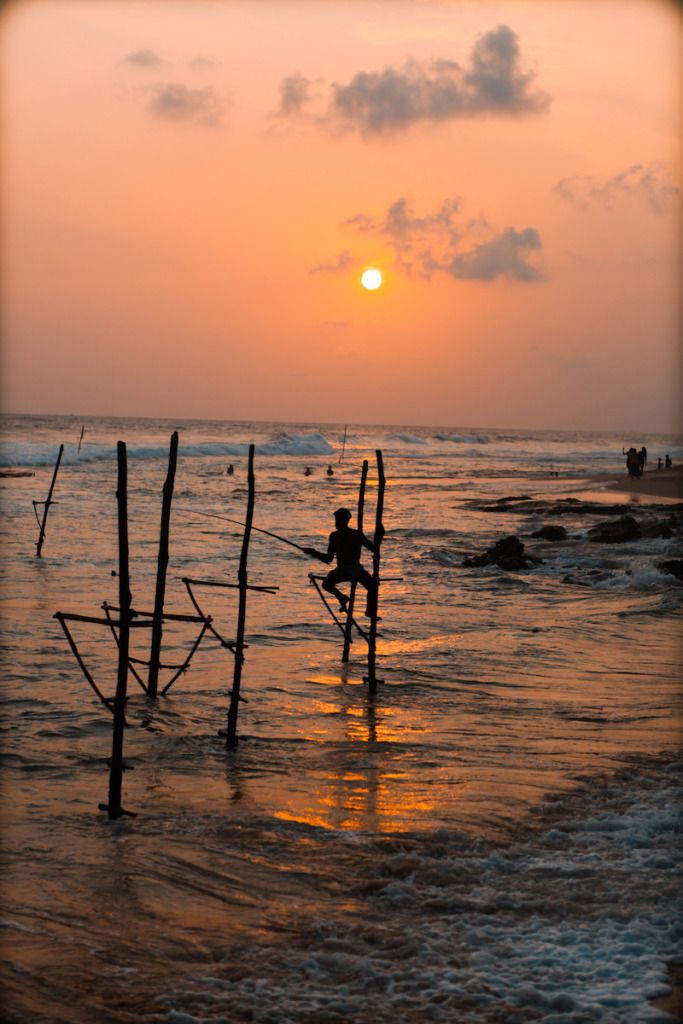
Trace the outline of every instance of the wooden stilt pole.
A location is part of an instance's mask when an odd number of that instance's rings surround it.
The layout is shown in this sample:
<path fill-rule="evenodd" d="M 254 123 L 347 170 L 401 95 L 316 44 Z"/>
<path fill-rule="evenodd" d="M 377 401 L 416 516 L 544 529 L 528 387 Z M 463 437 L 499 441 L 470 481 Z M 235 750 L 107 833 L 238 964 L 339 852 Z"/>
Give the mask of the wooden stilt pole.
<path fill-rule="evenodd" d="M 46 521 L 50 505 L 53 504 L 52 499 L 52 495 L 64 448 L 63 443 L 60 447 L 47 499 L 44 504 L 44 509 L 42 523 L 40 527 L 40 533 L 36 553 L 37 557 L 41 557 L 41 553 L 45 535 Z M 34 510 L 39 503 L 34 502 Z"/>
<path fill-rule="evenodd" d="M 119 579 L 119 651 L 117 685 L 114 703 L 113 739 L 110 772 L 108 804 L 99 807 L 107 811 L 110 820 L 132 813 L 122 810 L 121 803 L 123 760 L 123 736 L 125 725 L 125 707 L 126 703 L 131 609 L 127 507 L 127 456 L 125 442 L 118 441 L 117 445 L 118 471 L 117 501 L 118 505 Z"/>
<path fill-rule="evenodd" d="M 375 588 L 374 613 L 371 617 L 368 641 L 368 675 L 366 679 L 369 685 L 369 694 L 375 694 L 377 682 L 376 673 L 376 640 L 380 576 L 379 572 L 380 564 L 380 550 L 382 537 L 378 530 L 382 522 L 385 481 L 382 454 L 381 450 L 376 450 L 378 477 L 378 487 L 373 558 L 373 577 Z"/>
<path fill-rule="evenodd" d="M 344 634 L 344 643 L 342 657 L 342 662 L 346 664 L 349 660 L 350 646 L 352 638 L 353 614 L 357 584 L 353 581 L 350 588 L 349 601 L 347 607 L 348 614 Z M 368 469 L 368 461 L 364 459 L 362 469 L 359 493 L 357 519 L 357 529 L 362 532 L 363 525 L 364 498 Z"/>
<path fill-rule="evenodd" d="M 163 627 L 163 612 L 165 596 L 166 576 L 169 557 L 169 544 L 170 518 L 177 459 L 178 435 L 177 431 L 171 435 L 168 471 L 163 490 L 163 495 L 160 534 L 154 612 L 152 631 L 147 693 L 151 697 L 157 697 L 160 658 Z"/>
<path fill-rule="evenodd" d="M 236 730 L 242 668 L 246 617 L 246 601 L 248 588 L 247 577 L 248 552 L 253 516 L 255 493 L 254 471 L 253 467 L 255 446 L 251 444 L 249 448 L 248 471 L 248 499 L 238 577 L 239 589 L 239 600 L 238 621 L 235 648 L 233 685 L 229 704 L 226 746 L 236 746 L 238 741 Z"/>

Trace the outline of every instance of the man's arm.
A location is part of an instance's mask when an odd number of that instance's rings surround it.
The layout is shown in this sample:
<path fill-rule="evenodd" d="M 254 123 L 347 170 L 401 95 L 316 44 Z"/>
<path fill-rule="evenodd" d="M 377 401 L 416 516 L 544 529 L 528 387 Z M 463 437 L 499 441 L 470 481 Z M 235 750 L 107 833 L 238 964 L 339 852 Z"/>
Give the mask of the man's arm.
<path fill-rule="evenodd" d="M 383 524 L 381 522 L 375 531 L 374 540 L 370 541 L 364 534 L 361 534 L 362 545 L 372 552 L 374 552 L 376 547 L 384 537 L 385 531 Z"/>
<path fill-rule="evenodd" d="M 308 547 L 303 549 L 305 553 L 311 557 L 315 557 L 326 564 L 330 564 L 335 556 L 334 532 L 329 537 L 327 553 L 323 553 L 313 548 Z"/>

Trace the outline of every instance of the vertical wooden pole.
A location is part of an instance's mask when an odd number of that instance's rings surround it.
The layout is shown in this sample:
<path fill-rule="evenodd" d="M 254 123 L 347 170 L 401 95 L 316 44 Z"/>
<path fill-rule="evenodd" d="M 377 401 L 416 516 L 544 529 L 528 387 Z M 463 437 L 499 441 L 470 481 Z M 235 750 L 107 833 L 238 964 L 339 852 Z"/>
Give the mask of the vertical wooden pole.
<path fill-rule="evenodd" d="M 52 503 L 52 495 L 64 448 L 63 443 L 60 447 L 49 491 L 44 507 L 43 517 L 40 532 L 39 539 L 37 543 L 37 557 L 41 557 L 41 553 L 45 535 L 46 521 L 49 508 Z"/>
<path fill-rule="evenodd" d="M 109 787 L 109 801 L 106 807 L 109 819 L 119 818 L 124 812 L 121 806 L 122 775 L 123 769 L 123 736 L 125 725 L 125 710 L 127 691 L 131 597 L 129 575 L 129 558 L 127 504 L 127 456 L 125 443 L 120 441 L 117 445 L 118 469 L 117 501 L 118 505 L 119 577 L 119 607 L 120 611 L 119 650 L 117 685 L 114 703 L 113 737 Z"/>
<path fill-rule="evenodd" d="M 227 746 L 236 746 L 238 741 L 236 730 L 242 669 L 246 615 L 248 550 L 252 525 L 255 493 L 255 485 L 253 464 L 255 447 L 252 443 L 249 448 L 248 473 L 248 499 L 238 577 L 239 589 L 239 604 L 237 632 L 235 650 L 233 686 L 230 696 L 230 704 L 228 713 Z"/>
<path fill-rule="evenodd" d="M 83 424 L 79 440 L 78 447 L 78 451 L 80 452 L 83 439 L 84 435 L 85 426 Z"/>
<path fill-rule="evenodd" d="M 379 572 L 380 558 L 381 536 L 378 531 L 382 522 L 385 482 L 382 453 L 380 449 L 376 451 L 378 474 L 378 487 L 374 543 L 375 547 L 373 554 L 373 578 L 376 590 L 375 594 L 374 613 L 371 618 L 368 639 L 368 674 L 367 678 L 370 694 L 375 694 L 377 682 L 376 675 L 376 640 L 380 576 Z"/>
<path fill-rule="evenodd" d="M 353 626 L 352 622 L 357 584 L 352 581 L 350 589 L 349 601 L 347 607 L 347 616 L 344 634 L 344 644 L 341 662 L 345 663 L 349 662 L 350 647 L 352 640 L 352 630 Z M 359 493 L 357 519 L 357 529 L 362 532 L 363 523 L 364 498 L 368 469 L 368 461 L 364 460 L 362 468 L 361 479 Z"/>
<path fill-rule="evenodd" d="M 168 471 L 163 490 L 161 521 L 155 599 L 153 616 L 147 694 L 151 697 L 157 697 L 159 669 L 163 627 L 163 612 L 165 596 L 166 576 L 169 557 L 169 544 L 170 518 L 177 459 L 178 435 L 177 431 L 171 435 Z"/>

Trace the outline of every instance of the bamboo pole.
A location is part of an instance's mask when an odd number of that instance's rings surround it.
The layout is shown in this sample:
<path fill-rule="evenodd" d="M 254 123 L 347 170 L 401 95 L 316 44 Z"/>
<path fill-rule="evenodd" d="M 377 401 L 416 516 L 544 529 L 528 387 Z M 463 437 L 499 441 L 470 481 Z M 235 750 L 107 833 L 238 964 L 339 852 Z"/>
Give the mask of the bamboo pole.
<path fill-rule="evenodd" d="M 350 648 L 352 640 L 352 635 L 353 613 L 357 583 L 352 581 L 350 589 L 349 600 L 347 608 L 348 615 L 344 632 L 344 643 L 342 657 L 342 662 L 346 664 L 349 660 Z M 359 492 L 357 518 L 357 528 L 362 534 L 363 526 L 364 498 L 368 471 L 368 460 L 363 461 Z"/>
<path fill-rule="evenodd" d="M 118 441 L 117 446 L 118 468 L 118 485 L 117 492 L 118 516 L 119 566 L 119 589 L 120 623 L 117 685 L 114 701 L 114 718 L 108 804 L 100 805 L 100 809 L 106 809 L 110 820 L 132 813 L 123 810 L 121 804 L 123 761 L 123 736 L 125 725 L 125 708 L 127 696 L 127 683 L 129 651 L 129 630 L 131 614 L 131 600 L 129 574 L 129 554 L 127 508 L 127 456 L 125 442 Z"/>
<path fill-rule="evenodd" d="M 167 477 L 163 489 L 162 508 L 154 610 L 147 691 L 149 698 L 157 696 L 163 626 L 163 612 L 166 584 L 166 576 L 169 558 L 170 517 L 177 461 L 178 439 L 178 432 L 174 431 L 171 437 Z"/>
<path fill-rule="evenodd" d="M 369 685 L 369 692 L 374 695 L 377 686 L 376 669 L 376 642 L 380 577 L 380 551 L 382 535 L 379 529 L 382 523 L 385 482 L 382 454 L 381 450 L 376 450 L 378 477 L 378 486 L 373 556 L 373 577 L 375 588 L 374 613 L 371 617 L 368 641 L 368 674 L 366 678 Z"/>
<path fill-rule="evenodd" d="M 235 647 L 233 686 L 230 695 L 230 704 L 228 713 L 227 746 L 236 746 L 238 741 L 236 730 L 238 709 L 240 698 L 241 673 L 242 671 L 246 614 L 246 601 L 248 589 L 247 574 L 248 552 L 253 516 L 255 493 L 254 471 L 253 467 L 255 446 L 251 444 L 249 448 L 248 471 L 248 500 L 238 576 L 239 588 L 239 605 L 237 631 Z"/>
<path fill-rule="evenodd" d="M 54 471 L 51 484 L 47 498 L 44 504 L 44 509 L 42 523 L 40 527 L 40 533 L 36 553 L 37 557 L 41 557 L 41 553 L 45 535 L 46 522 L 49 508 L 52 503 L 52 495 L 64 448 L 61 443 Z M 34 510 L 39 503 L 34 502 Z"/>

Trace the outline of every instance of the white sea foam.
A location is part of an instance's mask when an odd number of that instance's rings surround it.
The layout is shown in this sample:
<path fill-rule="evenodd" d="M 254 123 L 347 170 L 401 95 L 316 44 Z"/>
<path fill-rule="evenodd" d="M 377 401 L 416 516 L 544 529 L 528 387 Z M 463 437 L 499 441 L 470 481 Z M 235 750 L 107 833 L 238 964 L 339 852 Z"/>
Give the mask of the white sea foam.
<path fill-rule="evenodd" d="M 490 444 L 490 439 L 485 435 L 436 435 L 438 440 L 446 441 L 458 444 Z"/>
<path fill-rule="evenodd" d="M 169 988 L 162 999 L 176 1009 L 170 1019 L 180 1021 L 190 1007 L 212 1023 L 248 1012 L 256 1020 L 282 1023 L 347 1018 L 360 1022 L 418 1020 L 475 1024 L 501 1020 L 522 1021 L 527 1010 L 543 1024 L 644 1024 L 672 1020 L 650 1002 L 670 993 L 665 962 L 680 953 L 682 932 L 676 880 L 683 858 L 677 837 L 681 828 L 679 770 L 675 764 L 668 770 L 670 785 L 636 792 L 624 807 L 623 792 L 600 807 L 600 794 L 594 794 L 595 812 L 582 818 L 574 812 L 560 818 L 535 841 L 469 852 L 462 838 L 443 829 L 421 842 L 410 836 L 391 854 L 370 854 L 364 868 L 373 884 L 362 915 L 351 914 L 347 921 L 311 920 L 287 949 L 248 949 L 239 959 L 251 967 L 247 976 L 227 984 L 219 970 L 188 988 Z"/>

